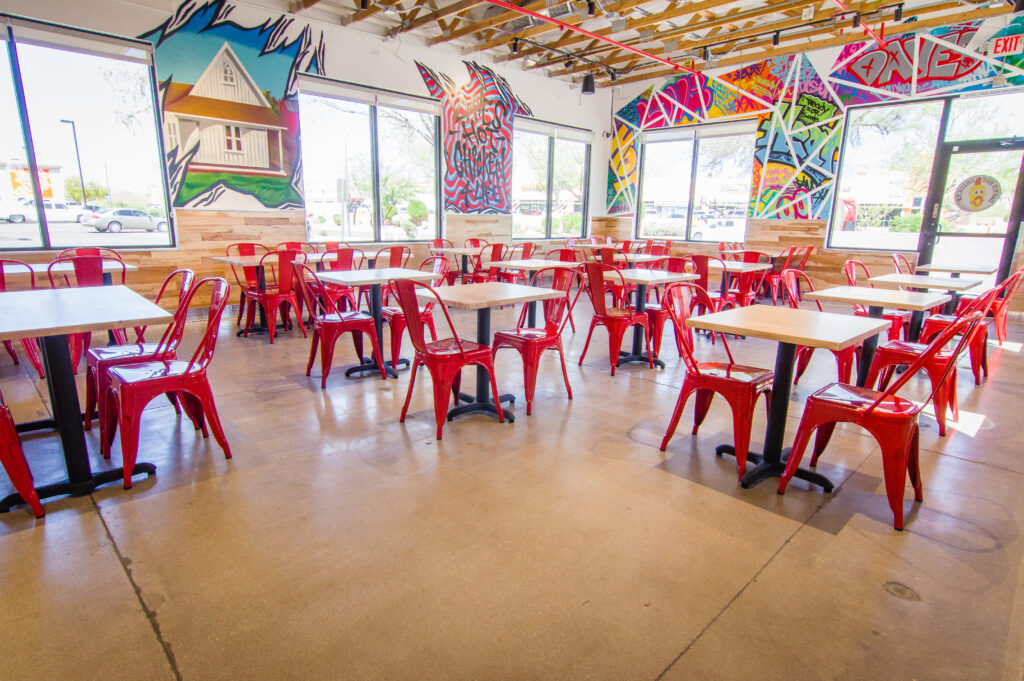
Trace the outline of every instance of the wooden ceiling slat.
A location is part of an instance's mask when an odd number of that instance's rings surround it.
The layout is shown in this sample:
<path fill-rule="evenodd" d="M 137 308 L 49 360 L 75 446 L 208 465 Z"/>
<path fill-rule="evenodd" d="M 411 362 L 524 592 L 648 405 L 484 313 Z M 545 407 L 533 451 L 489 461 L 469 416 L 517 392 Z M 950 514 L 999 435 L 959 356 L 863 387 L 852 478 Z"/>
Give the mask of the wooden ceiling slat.
<path fill-rule="evenodd" d="M 408 23 L 389 32 L 392 35 L 417 29 L 428 25 L 436 21 L 440 26 L 440 20 L 453 14 L 465 11 L 482 4 L 486 4 L 486 0 L 459 0 L 418 18 L 409 21 Z M 441 30 L 445 30 L 443 26 Z"/>
<path fill-rule="evenodd" d="M 523 16 L 520 12 L 506 11 L 491 18 L 473 23 L 453 31 L 449 34 L 432 38 L 427 41 L 428 45 L 434 45 L 475 34 L 485 29 L 503 24 Z M 542 11 L 546 6 L 545 0 L 539 0 L 522 5 L 523 9 L 534 11 Z"/>

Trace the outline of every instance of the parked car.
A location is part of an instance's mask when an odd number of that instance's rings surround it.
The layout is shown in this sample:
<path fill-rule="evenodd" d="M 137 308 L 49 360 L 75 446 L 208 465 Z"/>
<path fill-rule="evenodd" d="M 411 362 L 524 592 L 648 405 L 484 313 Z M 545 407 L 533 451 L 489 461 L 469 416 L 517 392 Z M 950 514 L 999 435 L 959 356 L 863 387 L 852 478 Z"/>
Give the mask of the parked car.
<path fill-rule="evenodd" d="M 43 199 L 43 206 L 46 218 L 48 222 L 67 222 L 76 221 L 77 214 L 80 209 L 78 205 L 74 204 L 69 205 L 65 202 L 55 201 L 51 199 Z M 27 212 L 35 213 L 35 199 L 30 199 L 23 202 L 24 208 Z"/>
<path fill-rule="evenodd" d="M 0 218 L 10 223 L 24 223 L 29 218 L 31 212 L 31 219 L 34 219 L 35 214 L 34 209 L 28 209 L 22 204 L 12 202 L 8 203 L 0 204 Z"/>
<path fill-rule="evenodd" d="M 76 222 L 82 222 L 85 218 L 90 216 L 91 214 L 102 210 L 101 206 L 88 204 L 83 207 L 76 205 L 71 206 L 77 213 L 75 217 Z"/>
<path fill-rule="evenodd" d="M 125 229 L 138 229 L 150 231 L 167 231 L 167 221 L 163 218 L 151 215 L 141 210 L 129 208 L 110 208 L 95 212 L 82 219 L 82 224 L 92 227 L 99 232 L 120 232 Z"/>

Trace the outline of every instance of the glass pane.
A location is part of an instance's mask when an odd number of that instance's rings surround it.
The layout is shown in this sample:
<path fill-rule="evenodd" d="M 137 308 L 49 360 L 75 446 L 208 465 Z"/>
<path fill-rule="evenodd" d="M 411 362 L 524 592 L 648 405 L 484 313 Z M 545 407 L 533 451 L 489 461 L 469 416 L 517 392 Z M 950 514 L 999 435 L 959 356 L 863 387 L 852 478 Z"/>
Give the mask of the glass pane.
<path fill-rule="evenodd" d="M 139 63 L 33 45 L 19 45 L 18 51 L 37 161 L 40 168 L 45 213 L 51 246 L 59 248 L 86 245 L 115 247 L 170 245 L 171 238 L 149 67 Z M 140 211 L 125 218 L 114 213 L 117 207 Z"/>
<path fill-rule="evenodd" d="M 957 99 L 952 102 L 949 122 L 945 140 L 953 141 L 1000 138 L 1018 136 L 1024 136 L 1024 118 L 1021 114 L 1024 109 L 1024 91 L 1005 94 Z"/>
<path fill-rule="evenodd" d="M 549 136 L 515 130 L 513 138 L 513 166 L 512 199 L 513 238 L 544 238 L 547 215 L 547 183 L 549 144 Z"/>
<path fill-rule="evenodd" d="M 916 250 L 922 217 L 921 212 L 927 192 L 942 106 L 940 101 L 856 109 L 849 113 L 835 208 L 832 213 L 830 246 L 843 248 Z"/>
<path fill-rule="evenodd" d="M 552 211 L 551 238 L 581 236 L 587 172 L 586 163 L 588 146 L 586 143 L 557 139 L 554 142 L 554 163 L 552 197 L 553 204 Z"/>
<path fill-rule="evenodd" d="M 688 213 L 693 152 L 693 140 L 679 140 L 645 144 L 643 154 L 643 170 L 640 184 L 643 206 L 638 217 L 640 237 L 666 237 L 685 238 Z"/>
<path fill-rule="evenodd" d="M 301 136 L 300 140 L 308 237 L 310 241 L 374 241 L 370 111 L 370 105 L 314 95 L 299 94 L 299 104 Z"/>
<path fill-rule="evenodd" d="M 1018 150 L 1004 152 L 958 153 L 952 155 L 944 193 L 939 226 L 939 232 L 1005 234 L 1023 153 Z"/>
<path fill-rule="evenodd" d="M 744 241 L 745 231 L 753 168 L 751 152 L 755 142 L 755 134 L 703 138 L 698 141 L 698 160 L 695 178 L 694 207 L 690 239 L 708 241 Z"/>
<path fill-rule="evenodd" d="M 435 176 L 435 149 L 434 142 L 435 116 L 387 107 L 377 107 L 382 227 L 381 239 L 386 241 L 421 240 L 432 238 L 436 235 L 437 207 Z"/>
<path fill-rule="evenodd" d="M 998 268 L 1004 244 L 1004 239 L 975 237 L 947 236 L 939 235 L 936 240 L 933 252 L 932 262 L 936 265 L 981 266 Z M 983 280 L 983 288 L 989 288 L 996 283 L 997 274 L 987 275 L 961 274 L 962 279 Z M 944 273 L 937 273 L 936 276 L 950 276 Z M 972 292 L 980 291 L 984 289 L 978 289 Z"/>
<path fill-rule="evenodd" d="M 0 41 L 3 57 L 0 61 L 0 160 L 0 214 L 0 248 L 26 248 L 42 246 L 36 210 L 32 207 L 26 206 L 24 202 L 33 199 L 33 190 L 31 185 L 24 144 L 5 43 Z M 45 180 L 49 177 L 48 170 L 42 173 Z"/>

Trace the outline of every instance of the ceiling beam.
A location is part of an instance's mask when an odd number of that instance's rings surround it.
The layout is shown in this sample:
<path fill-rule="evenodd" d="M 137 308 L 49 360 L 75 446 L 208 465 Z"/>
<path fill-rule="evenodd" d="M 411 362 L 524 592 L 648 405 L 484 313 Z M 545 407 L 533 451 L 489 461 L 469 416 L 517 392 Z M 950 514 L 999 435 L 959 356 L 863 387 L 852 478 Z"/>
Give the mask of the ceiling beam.
<path fill-rule="evenodd" d="M 771 48 L 770 41 L 765 41 L 770 49 L 759 50 L 756 54 L 746 53 L 722 59 L 717 62 L 714 68 L 745 65 L 778 56 L 785 56 L 870 40 L 860 33 L 804 43 L 799 45 Z M 1012 12 L 1012 6 L 1006 5 L 972 10 L 956 14 L 948 14 L 899 25 L 889 31 L 898 34 L 913 30 L 955 24 L 959 22 L 1002 15 Z M 673 69 L 660 69 L 660 70 L 624 77 L 619 76 L 613 84 L 607 77 L 598 74 L 597 85 L 604 87 L 665 78 L 677 74 Z M 919 14 L 920 9 L 913 12 Z"/>
<path fill-rule="evenodd" d="M 557 26 L 545 22 L 538 26 L 533 26 L 519 32 L 505 34 L 492 40 L 477 44 L 467 51 L 474 51 L 490 49 L 510 41 L 512 37 L 531 38 L 547 33 L 561 30 Z M 650 0 L 621 0 L 621 1 L 605 5 L 605 11 L 625 12 L 644 4 Z M 562 32 L 558 40 L 576 42 L 575 35 L 567 32 Z M 602 16 L 587 17 L 586 21 L 602 18 Z M 606 30 L 611 35 L 610 29 L 602 29 L 594 32 L 601 34 Z"/>
<path fill-rule="evenodd" d="M 506 23 L 522 16 L 518 11 L 506 11 L 493 17 L 467 25 L 451 32 L 447 35 L 439 36 L 428 40 L 427 44 L 431 46 L 477 33 L 486 29 Z M 526 10 L 537 11 L 545 9 L 547 3 L 543 0 L 527 3 L 521 7 Z"/>
<path fill-rule="evenodd" d="M 291 13 L 296 13 L 305 9 L 307 9 L 321 2 L 321 0 L 293 0 L 289 2 L 288 11 Z"/>
<path fill-rule="evenodd" d="M 398 27 L 393 28 L 388 30 L 388 35 L 394 36 L 401 33 L 417 29 L 454 14 L 468 10 L 478 5 L 486 3 L 486 0 L 460 0 L 440 8 L 430 13 L 410 21 Z"/>

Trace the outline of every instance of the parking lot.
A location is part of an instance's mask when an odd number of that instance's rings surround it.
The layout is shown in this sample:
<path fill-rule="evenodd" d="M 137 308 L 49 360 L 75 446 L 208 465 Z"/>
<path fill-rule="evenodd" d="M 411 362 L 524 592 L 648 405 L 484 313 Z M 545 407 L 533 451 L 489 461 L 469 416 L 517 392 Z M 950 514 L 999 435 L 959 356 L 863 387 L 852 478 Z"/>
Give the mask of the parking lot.
<path fill-rule="evenodd" d="M 51 243 L 52 247 L 93 246 L 106 246 L 116 248 L 160 246 L 170 244 L 169 232 L 124 231 L 119 233 L 98 233 L 94 228 L 75 222 L 48 222 Z M 38 248 L 41 244 L 38 222 L 31 222 L 17 224 L 0 221 L 0 248 L 14 249 L 21 248 Z"/>

